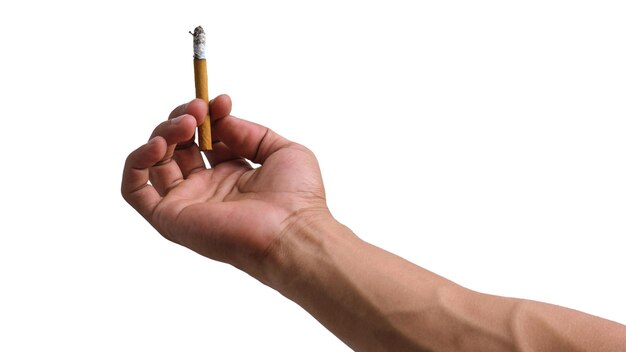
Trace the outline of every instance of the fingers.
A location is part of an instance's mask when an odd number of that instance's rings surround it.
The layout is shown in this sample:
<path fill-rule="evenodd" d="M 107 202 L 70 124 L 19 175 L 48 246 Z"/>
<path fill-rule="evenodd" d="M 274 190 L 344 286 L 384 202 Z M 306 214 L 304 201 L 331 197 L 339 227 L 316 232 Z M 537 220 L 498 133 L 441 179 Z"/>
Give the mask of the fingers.
<path fill-rule="evenodd" d="M 215 128 L 212 128 L 213 150 L 205 152 L 205 154 L 211 166 L 214 167 L 221 163 L 236 160 L 241 160 L 243 164 L 251 168 L 251 166 L 239 155 L 230 150 L 230 148 L 220 141 L 216 132 Z M 222 119 L 230 114 L 232 106 L 232 101 L 228 95 L 220 95 L 212 100 L 209 105 L 211 118 L 214 125 L 217 120 Z"/>
<path fill-rule="evenodd" d="M 199 99 L 195 99 L 187 103 L 179 106 L 172 111 L 167 119 L 172 119 L 179 116 L 187 114 L 194 116 L 196 120 L 198 125 L 202 124 L 207 113 L 208 106 L 203 100 Z"/>
<path fill-rule="evenodd" d="M 211 101 L 209 105 L 210 107 L 210 111 L 213 122 L 224 117 L 229 115 L 231 113 L 232 105 L 232 101 L 228 95 L 223 94 L 218 96 Z"/>
<path fill-rule="evenodd" d="M 178 149 L 174 151 L 173 160 L 178 166 L 181 172 L 182 176 L 186 179 L 191 175 L 197 172 L 201 171 L 206 170 L 205 162 L 202 158 L 201 152 L 197 144 L 194 141 L 191 145 L 182 149 Z"/>
<path fill-rule="evenodd" d="M 211 118 L 213 127 L 212 131 L 214 144 L 212 151 L 204 152 L 213 168 L 220 163 L 245 158 L 261 165 L 271 154 L 284 147 L 288 146 L 291 142 L 265 127 L 230 115 L 232 104 L 229 95 L 220 95 L 211 101 L 209 105 Z M 173 154 L 174 158 L 177 162 L 184 177 L 199 170 L 204 166 L 200 156 L 196 153 L 197 145 L 192 147 L 180 150 L 168 152 L 168 156 Z M 206 113 L 206 104 L 197 99 L 189 103 L 179 106 L 171 112 L 170 117 L 183 113 L 190 114 L 195 117 L 198 124 L 202 122 Z"/>
<path fill-rule="evenodd" d="M 148 184 L 149 176 L 149 168 L 162 159 L 165 154 L 167 146 L 165 140 L 161 137 L 155 137 L 146 144 L 133 151 L 127 158 L 124 168 L 122 180 L 121 191 L 123 198 L 151 223 L 151 216 L 156 205 L 160 202 L 161 198 L 155 188 Z"/>
<path fill-rule="evenodd" d="M 173 159 L 178 165 L 184 178 L 196 172 L 207 169 L 206 168 L 199 149 L 194 141 L 194 136 L 193 134 L 189 140 L 178 144 L 177 148 L 172 151 L 173 155 Z M 192 115 L 196 120 L 196 125 L 202 124 L 207 114 L 207 105 L 202 99 L 195 99 L 190 102 L 179 106 L 172 111 L 167 119 L 172 119 L 182 115 Z"/>
<path fill-rule="evenodd" d="M 151 137 L 160 136 L 165 140 L 167 147 L 161 160 L 149 169 L 149 178 L 151 183 L 161 196 L 165 195 L 170 189 L 174 187 L 183 180 L 183 174 L 177 162 L 172 160 L 176 144 L 187 141 L 193 136 L 196 125 L 196 119 L 190 115 L 183 115 L 170 120 L 166 121 L 157 126 L 153 132 Z"/>
<path fill-rule="evenodd" d="M 163 122 L 156 127 L 153 131 L 150 138 L 157 136 L 161 136 L 165 138 L 168 144 L 168 149 L 164 159 L 171 159 L 175 149 L 175 144 L 185 142 L 194 136 L 196 125 L 196 119 L 193 115 L 185 114 Z"/>
<path fill-rule="evenodd" d="M 184 178 L 196 172 L 204 170 L 205 166 L 198 147 L 193 141 L 192 135 L 189 147 L 172 150 L 173 158 L 179 166 Z M 232 151 L 220 141 L 214 130 L 212 130 L 213 150 L 204 152 L 211 166 L 215 166 L 220 163 L 235 160 L 241 160 L 245 162 L 242 157 Z M 201 99 L 195 99 L 188 103 L 179 106 L 172 111 L 169 118 L 173 118 L 182 114 L 189 114 L 195 117 L 198 125 L 204 122 L 207 110 L 207 105 Z M 210 101 L 209 105 L 210 113 L 213 121 L 220 119 L 230 114 L 232 106 L 231 98 L 227 95 L 220 95 Z M 248 163 L 243 163 L 249 167 Z M 168 157 L 170 154 L 168 149 Z"/>

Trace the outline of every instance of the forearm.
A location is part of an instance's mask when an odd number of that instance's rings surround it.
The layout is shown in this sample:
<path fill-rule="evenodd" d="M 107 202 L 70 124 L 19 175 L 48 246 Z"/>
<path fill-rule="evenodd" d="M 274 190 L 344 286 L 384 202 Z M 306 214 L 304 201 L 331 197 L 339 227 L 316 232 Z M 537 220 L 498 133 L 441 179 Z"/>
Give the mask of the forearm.
<path fill-rule="evenodd" d="M 615 346 L 626 343 L 626 331 L 621 325 L 567 309 L 529 301 L 479 294 L 463 288 L 439 276 L 361 240 L 348 229 L 334 221 L 322 218 L 302 220 L 293 224 L 268 255 L 263 280 L 308 311 L 332 332 L 355 350 L 368 351 L 440 350 L 444 351 L 465 350 L 526 350 L 522 347 L 541 347 L 551 350 L 591 347 L 597 349 L 594 340 L 607 341 Z"/>
<path fill-rule="evenodd" d="M 411 329 L 401 322 L 407 319 L 406 313 L 428 309 L 436 300 L 437 290 L 454 284 L 425 270 L 414 272 L 412 264 L 396 256 L 372 246 L 356 237 L 350 230 L 337 223 L 321 221 L 303 221 L 294 226 L 296 230 L 288 234 L 272 253 L 273 267 L 270 278 L 270 285 L 287 297 L 299 304 L 348 345 L 357 350 L 402 350 L 409 346 L 415 346 L 414 336 L 404 333 Z M 412 288 L 419 287 L 419 291 Z"/>

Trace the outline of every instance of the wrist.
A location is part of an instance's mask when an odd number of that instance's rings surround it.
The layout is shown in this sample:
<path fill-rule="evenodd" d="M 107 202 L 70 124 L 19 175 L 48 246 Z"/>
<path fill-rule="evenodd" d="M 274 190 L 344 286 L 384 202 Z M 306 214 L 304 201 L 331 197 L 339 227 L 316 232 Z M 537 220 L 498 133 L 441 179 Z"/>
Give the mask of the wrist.
<path fill-rule="evenodd" d="M 326 208 L 308 209 L 304 211 L 299 211 L 286 220 L 286 226 L 275 241 L 266 251 L 259 266 L 258 275 L 254 275 L 257 279 L 280 292 L 284 295 L 289 296 L 290 288 L 297 286 L 299 281 L 304 280 L 314 271 L 318 269 L 317 265 L 318 261 L 325 261 L 330 252 L 338 247 L 351 246 L 361 241 L 351 230 L 337 221 Z"/>

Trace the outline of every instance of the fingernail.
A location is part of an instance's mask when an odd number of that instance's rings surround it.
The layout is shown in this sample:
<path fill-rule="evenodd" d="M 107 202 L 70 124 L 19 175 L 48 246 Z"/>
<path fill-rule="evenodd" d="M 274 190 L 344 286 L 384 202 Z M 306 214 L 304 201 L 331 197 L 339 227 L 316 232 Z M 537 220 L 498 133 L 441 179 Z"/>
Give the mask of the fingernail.
<path fill-rule="evenodd" d="M 156 136 L 152 138 L 145 144 L 148 145 L 154 144 L 155 140 L 156 142 L 157 137 Z"/>
<path fill-rule="evenodd" d="M 171 120 L 171 124 L 176 125 L 181 123 L 185 116 L 186 115 L 182 115 L 182 116 L 177 117 Z"/>

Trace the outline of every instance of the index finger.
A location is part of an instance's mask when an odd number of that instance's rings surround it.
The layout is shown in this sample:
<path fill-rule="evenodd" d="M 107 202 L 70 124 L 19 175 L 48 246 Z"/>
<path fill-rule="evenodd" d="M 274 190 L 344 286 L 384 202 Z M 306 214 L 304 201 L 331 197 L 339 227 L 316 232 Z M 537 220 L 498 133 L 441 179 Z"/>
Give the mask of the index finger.
<path fill-rule="evenodd" d="M 203 123 L 207 114 L 208 110 L 208 105 L 203 100 L 199 99 L 194 99 L 188 103 L 180 105 L 173 110 L 172 111 L 167 119 L 172 119 L 179 116 L 187 114 L 194 116 L 196 120 L 196 124 L 199 125 Z"/>
<path fill-rule="evenodd" d="M 195 135 L 193 135 L 188 141 L 180 142 L 177 147 L 170 147 L 172 149 L 167 152 L 174 155 L 172 156 L 179 166 L 184 178 L 186 178 L 192 173 L 206 169 L 206 168 L 199 149 L 195 143 Z M 207 114 L 208 108 L 207 104 L 201 99 L 194 99 L 188 103 L 178 106 L 171 112 L 168 119 L 172 119 L 184 115 L 192 115 L 196 120 L 196 125 L 199 125 L 203 123 Z"/>

